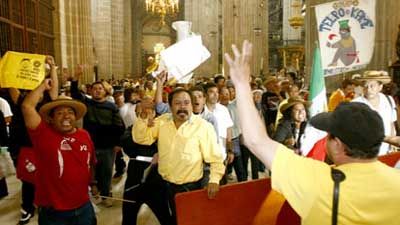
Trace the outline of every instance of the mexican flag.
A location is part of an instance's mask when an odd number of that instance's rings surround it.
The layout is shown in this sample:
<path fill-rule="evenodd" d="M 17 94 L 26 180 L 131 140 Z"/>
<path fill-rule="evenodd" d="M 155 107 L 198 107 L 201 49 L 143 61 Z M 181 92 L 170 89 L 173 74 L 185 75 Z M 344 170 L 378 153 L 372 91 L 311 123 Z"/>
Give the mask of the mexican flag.
<path fill-rule="evenodd" d="M 322 112 L 327 112 L 327 103 L 325 83 L 321 60 L 321 56 L 320 49 L 317 47 L 314 52 L 313 62 L 312 69 L 310 87 L 309 101 L 312 103 L 309 109 L 310 118 Z M 327 133 L 323 131 L 317 129 L 308 124 L 304 133 L 301 139 L 301 151 L 303 155 L 312 158 L 319 160 L 324 161 L 326 154 L 325 148 L 326 138 Z"/>

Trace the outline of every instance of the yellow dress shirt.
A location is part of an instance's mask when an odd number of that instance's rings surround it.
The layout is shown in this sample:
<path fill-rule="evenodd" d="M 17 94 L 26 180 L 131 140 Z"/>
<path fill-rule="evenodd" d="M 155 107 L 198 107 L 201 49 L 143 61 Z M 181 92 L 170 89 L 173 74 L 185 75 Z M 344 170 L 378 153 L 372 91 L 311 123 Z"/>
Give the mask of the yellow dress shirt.
<path fill-rule="evenodd" d="M 147 120 L 138 118 L 134 125 L 132 132 L 133 140 L 137 143 L 145 145 L 149 145 L 158 140 L 158 152 L 159 156 L 158 165 L 158 170 L 163 179 L 175 184 L 183 184 L 200 180 L 203 176 L 203 162 L 210 163 L 210 179 L 209 183 L 219 183 L 225 171 L 222 155 L 219 149 L 216 134 L 212 125 L 197 115 L 192 115 L 189 120 L 184 123 L 177 129 L 170 113 L 166 113 L 156 118 L 153 127 L 147 127 Z"/>

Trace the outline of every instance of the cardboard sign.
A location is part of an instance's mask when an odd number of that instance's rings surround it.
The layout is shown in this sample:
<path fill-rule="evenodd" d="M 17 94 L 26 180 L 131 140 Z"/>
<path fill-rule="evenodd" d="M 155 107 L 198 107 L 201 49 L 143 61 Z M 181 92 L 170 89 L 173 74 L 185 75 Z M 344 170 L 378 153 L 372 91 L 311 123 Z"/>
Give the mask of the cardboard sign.
<path fill-rule="evenodd" d="M 317 24 L 321 53 L 322 65 L 325 76 L 339 74 L 364 68 L 369 64 L 373 54 L 375 39 L 376 18 L 375 11 L 376 0 L 343 0 L 339 1 L 335 1 L 315 6 L 317 20 Z"/>
<path fill-rule="evenodd" d="M 5 88 L 13 87 L 14 88 L 32 90 L 39 86 L 45 77 L 45 55 L 22 53 L 18 52 L 8 51 L 0 61 L 0 87 Z"/>
<path fill-rule="evenodd" d="M 162 62 L 160 65 L 163 64 L 167 70 L 169 75 L 174 78 L 181 83 L 187 82 L 191 77 L 191 72 L 199 66 L 211 56 L 209 51 L 207 49 L 202 43 L 201 36 L 196 35 L 178 42 L 168 48 L 164 50 L 160 53 Z"/>

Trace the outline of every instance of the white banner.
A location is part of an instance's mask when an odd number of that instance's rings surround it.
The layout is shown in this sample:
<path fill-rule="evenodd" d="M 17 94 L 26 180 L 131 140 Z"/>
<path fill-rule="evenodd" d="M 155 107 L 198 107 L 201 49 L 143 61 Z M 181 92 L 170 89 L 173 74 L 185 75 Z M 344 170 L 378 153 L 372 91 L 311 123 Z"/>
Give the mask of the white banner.
<path fill-rule="evenodd" d="M 369 63 L 372 57 L 375 43 L 375 29 L 376 23 L 375 10 L 376 0 L 340 0 L 316 6 L 317 27 L 319 35 L 319 41 L 321 52 L 322 62 L 322 66 L 325 76 L 333 75 L 361 69 L 366 67 Z"/>

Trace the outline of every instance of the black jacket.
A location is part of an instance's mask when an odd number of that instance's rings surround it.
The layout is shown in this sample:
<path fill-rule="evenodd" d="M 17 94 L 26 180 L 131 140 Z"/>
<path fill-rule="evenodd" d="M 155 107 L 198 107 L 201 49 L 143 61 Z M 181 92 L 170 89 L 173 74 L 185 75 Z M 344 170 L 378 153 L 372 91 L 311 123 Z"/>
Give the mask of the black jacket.
<path fill-rule="evenodd" d="M 281 120 L 279 123 L 273 138 L 276 141 L 282 143 L 286 140 L 290 138 L 294 138 L 295 136 L 295 123 L 291 120 Z M 304 133 L 307 122 L 302 122 L 300 126 L 300 130 L 298 138 L 294 146 L 287 146 L 293 148 L 300 149 L 301 145 L 300 138 Z"/>
<path fill-rule="evenodd" d="M 78 89 L 78 82 L 74 80 L 71 84 L 71 94 L 73 98 L 82 101 L 87 107 L 87 112 L 84 118 L 83 122 L 83 126 L 89 133 L 94 144 L 96 148 L 108 148 L 121 145 L 119 144 L 120 138 L 124 131 L 124 126 L 123 121 L 119 113 L 119 110 L 115 104 L 111 102 L 107 101 L 102 102 L 98 102 L 83 95 Z"/>

